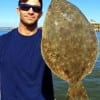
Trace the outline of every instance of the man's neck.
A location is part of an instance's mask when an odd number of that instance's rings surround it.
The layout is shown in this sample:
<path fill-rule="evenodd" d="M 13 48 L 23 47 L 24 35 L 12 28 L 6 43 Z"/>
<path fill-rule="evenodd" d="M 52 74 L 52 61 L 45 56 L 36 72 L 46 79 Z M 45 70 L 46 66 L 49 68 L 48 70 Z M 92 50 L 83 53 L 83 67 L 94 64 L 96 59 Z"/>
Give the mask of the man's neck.
<path fill-rule="evenodd" d="M 38 30 L 37 26 L 25 26 L 22 24 L 20 24 L 18 28 L 18 30 L 21 35 L 28 36 L 34 35 L 37 31 Z"/>

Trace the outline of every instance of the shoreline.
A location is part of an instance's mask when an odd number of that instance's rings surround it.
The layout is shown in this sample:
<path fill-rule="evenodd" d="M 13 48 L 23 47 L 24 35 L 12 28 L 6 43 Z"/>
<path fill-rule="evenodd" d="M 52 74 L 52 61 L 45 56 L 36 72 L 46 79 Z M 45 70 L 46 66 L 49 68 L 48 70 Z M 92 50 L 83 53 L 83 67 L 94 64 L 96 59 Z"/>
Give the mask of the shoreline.
<path fill-rule="evenodd" d="M 14 29 L 14 27 L 0 27 L 0 30 L 9 30 Z"/>

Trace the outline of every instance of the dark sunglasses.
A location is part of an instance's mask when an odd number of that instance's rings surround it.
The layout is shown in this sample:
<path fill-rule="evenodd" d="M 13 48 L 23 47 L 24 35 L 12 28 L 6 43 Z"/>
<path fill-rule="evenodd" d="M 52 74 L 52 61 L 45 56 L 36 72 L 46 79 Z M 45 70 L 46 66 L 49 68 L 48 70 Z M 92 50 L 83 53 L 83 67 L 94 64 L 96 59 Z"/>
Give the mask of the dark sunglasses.
<path fill-rule="evenodd" d="M 38 13 L 41 12 L 42 9 L 41 6 L 32 5 L 26 4 L 20 4 L 19 7 L 21 10 L 28 11 L 31 7 L 33 11 Z"/>

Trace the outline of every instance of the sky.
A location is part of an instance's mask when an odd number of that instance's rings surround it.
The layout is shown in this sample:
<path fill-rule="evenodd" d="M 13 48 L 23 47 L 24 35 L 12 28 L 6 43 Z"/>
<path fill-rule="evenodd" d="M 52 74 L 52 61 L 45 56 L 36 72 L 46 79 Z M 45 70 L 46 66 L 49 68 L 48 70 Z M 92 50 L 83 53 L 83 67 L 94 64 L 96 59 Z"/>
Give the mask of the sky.
<path fill-rule="evenodd" d="M 19 16 L 17 14 L 16 10 L 18 2 L 18 0 L 2 0 L 2 2 L 0 2 L 0 27 L 17 27 L 19 23 Z M 67 0 L 79 8 L 82 12 L 87 18 L 90 22 L 90 20 L 100 23 L 100 10 L 99 12 L 100 8 L 100 0 Z M 46 13 L 50 4 L 51 0 L 43 0 L 43 14 L 39 21 L 39 26 L 42 26 L 46 15 Z"/>

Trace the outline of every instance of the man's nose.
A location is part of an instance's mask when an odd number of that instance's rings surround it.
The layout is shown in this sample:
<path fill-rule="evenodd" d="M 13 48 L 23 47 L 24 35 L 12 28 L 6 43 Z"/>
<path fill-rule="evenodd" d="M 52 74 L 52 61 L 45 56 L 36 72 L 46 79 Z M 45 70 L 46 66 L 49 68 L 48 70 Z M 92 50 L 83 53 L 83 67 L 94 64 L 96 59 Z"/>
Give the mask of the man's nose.
<path fill-rule="evenodd" d="M 29 8 L 29 10 L 27 10 L 31 13 L 33 13 L 35 11 L 31 8 L 33 7 Z"/>

